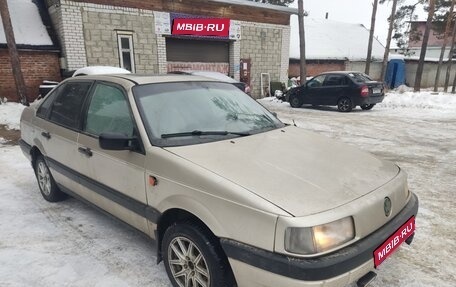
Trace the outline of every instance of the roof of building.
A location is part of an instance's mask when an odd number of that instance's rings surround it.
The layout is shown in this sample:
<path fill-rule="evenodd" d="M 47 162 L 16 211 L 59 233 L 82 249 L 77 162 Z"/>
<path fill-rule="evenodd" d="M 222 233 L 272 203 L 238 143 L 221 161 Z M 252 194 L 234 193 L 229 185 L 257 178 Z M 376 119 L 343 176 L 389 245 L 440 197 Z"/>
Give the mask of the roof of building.
<path fill-rule="evenodd" d="M 40 1 L 26 0 L 8 0 L 8 6 L 16 43 L 19 48 L 42 49 L 56 49 L 56 45 L 49 34 L 43 18 L 43 9 L 39 9 Z M 0 45 L 6 45 L 6 38 L 2 22 L 0 17 Z"/>
<path fill-rule="evenodd" d="M 283 12 L 291 14 L 298 14 L 298 9 L 285 6 L 283 6 L 275 5 L 245 0 L 211 0 L 209 1 L 215 2 L 235 5 L 249 7 L 260 8 L 277 11 L 279 12 Z"/>
<path fill-rule="evenodd" d="M 341 60 L 362 61 L 366 60 L 369 35 L 369 30 L 361 24 L 346 23 L 324 19 L 316 19 L 305 17 L 306 58 L 309 60 Z M 291 15 L 290 56 L 291 59 L 300 59 L 299 39 L 298 16 Z M 373 39 L 372 57 L 379 60 L 383 58 L 385 47 L 375 38 Z"/>

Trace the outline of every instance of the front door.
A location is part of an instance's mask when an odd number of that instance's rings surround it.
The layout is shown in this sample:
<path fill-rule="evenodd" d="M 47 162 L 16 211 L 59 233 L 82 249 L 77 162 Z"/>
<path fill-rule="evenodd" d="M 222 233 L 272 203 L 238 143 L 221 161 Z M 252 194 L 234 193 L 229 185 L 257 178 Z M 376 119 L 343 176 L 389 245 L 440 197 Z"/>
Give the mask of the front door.
<path fill-rule="evenodd" d="M 145 154 L 140 151 L 121 150 L 121 151 L 104 150 L 100 148 L 98 137 L 101 133 L 121 133 L 133 138 L 135 134 L 135 125 L 126 95 L 123 89 L 117 85 L 101 82 L 97 82 L 90 97 L 81 132 L 78 142 L 78 149 L 79 159 L 83 164 L 81 183 L 83 190 L 82 195 L 103 209 L 107 210 L 117 217 L 145 233 L 149 234 L 145 214 L 147 204 L 145 180 Z"/>

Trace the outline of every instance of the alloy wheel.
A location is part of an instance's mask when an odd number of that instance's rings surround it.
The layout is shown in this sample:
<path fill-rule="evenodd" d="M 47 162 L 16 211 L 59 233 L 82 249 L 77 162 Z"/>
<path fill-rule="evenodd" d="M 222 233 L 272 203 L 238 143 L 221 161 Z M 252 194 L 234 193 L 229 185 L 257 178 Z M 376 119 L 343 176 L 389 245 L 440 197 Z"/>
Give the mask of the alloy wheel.
<path fill-rule="evenodd" d="M 210 283 L 210 275 L 206 260 L 199 249 L 192 241 L 185 237 L 176 237 L 171 242 L 168 248 L 169 265 L 172 275 L 177 283 L 181 287 L 209 287 Z"/>
<path fill-rule="evenodd" d="M 352 104 L 350 99 L 348 98 L 341 98 L 338 103 L 338 107 L 339 111 L 344 112 L 348 112 L 352 110 Z"/>
<path fill-rule="evenodd" d="M 37 174 L 38 180 L 39 185 L 42 192 L 48 197 L 51 193 L 51 178 L 50 173 L 48 168 L 42 160 L 38 164 Z"/>

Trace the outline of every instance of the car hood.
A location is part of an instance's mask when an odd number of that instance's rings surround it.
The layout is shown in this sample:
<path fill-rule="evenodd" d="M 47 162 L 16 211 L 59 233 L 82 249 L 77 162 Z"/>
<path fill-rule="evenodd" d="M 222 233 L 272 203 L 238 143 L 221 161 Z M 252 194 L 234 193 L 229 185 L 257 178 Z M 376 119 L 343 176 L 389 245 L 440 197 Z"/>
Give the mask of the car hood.
<path fill-rule="evenodd" d="M 377 159 L 372 155 L 356 148 L 317 134 L 294 127 L 285 128 L 235 139 L 188 146 L 165 148 L 169 151 L 208 170 L 237 184 L 295 216 L 304 216 L 330 210 L 354 200 L 374 190 L 388 182 L 398 174 L 400 168 L 389 162 Z"/>

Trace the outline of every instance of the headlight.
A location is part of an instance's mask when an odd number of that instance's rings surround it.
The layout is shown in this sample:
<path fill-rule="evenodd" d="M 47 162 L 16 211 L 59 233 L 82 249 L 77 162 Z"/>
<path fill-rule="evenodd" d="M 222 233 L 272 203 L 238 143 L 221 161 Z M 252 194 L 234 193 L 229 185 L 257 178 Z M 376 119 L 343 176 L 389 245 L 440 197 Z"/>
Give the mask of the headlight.
<path fill-rule="evenodd" d="M 312 227 L 299 228 L 291 227 L 286 229 L 285 234 L 285 250 L 291 253 L 306 255 L 320 253 L 326 251 L 343 244 L 351 240 L 355 237 L 355 231 L 352 217 L 348 217 L 329 223 Z"/>

